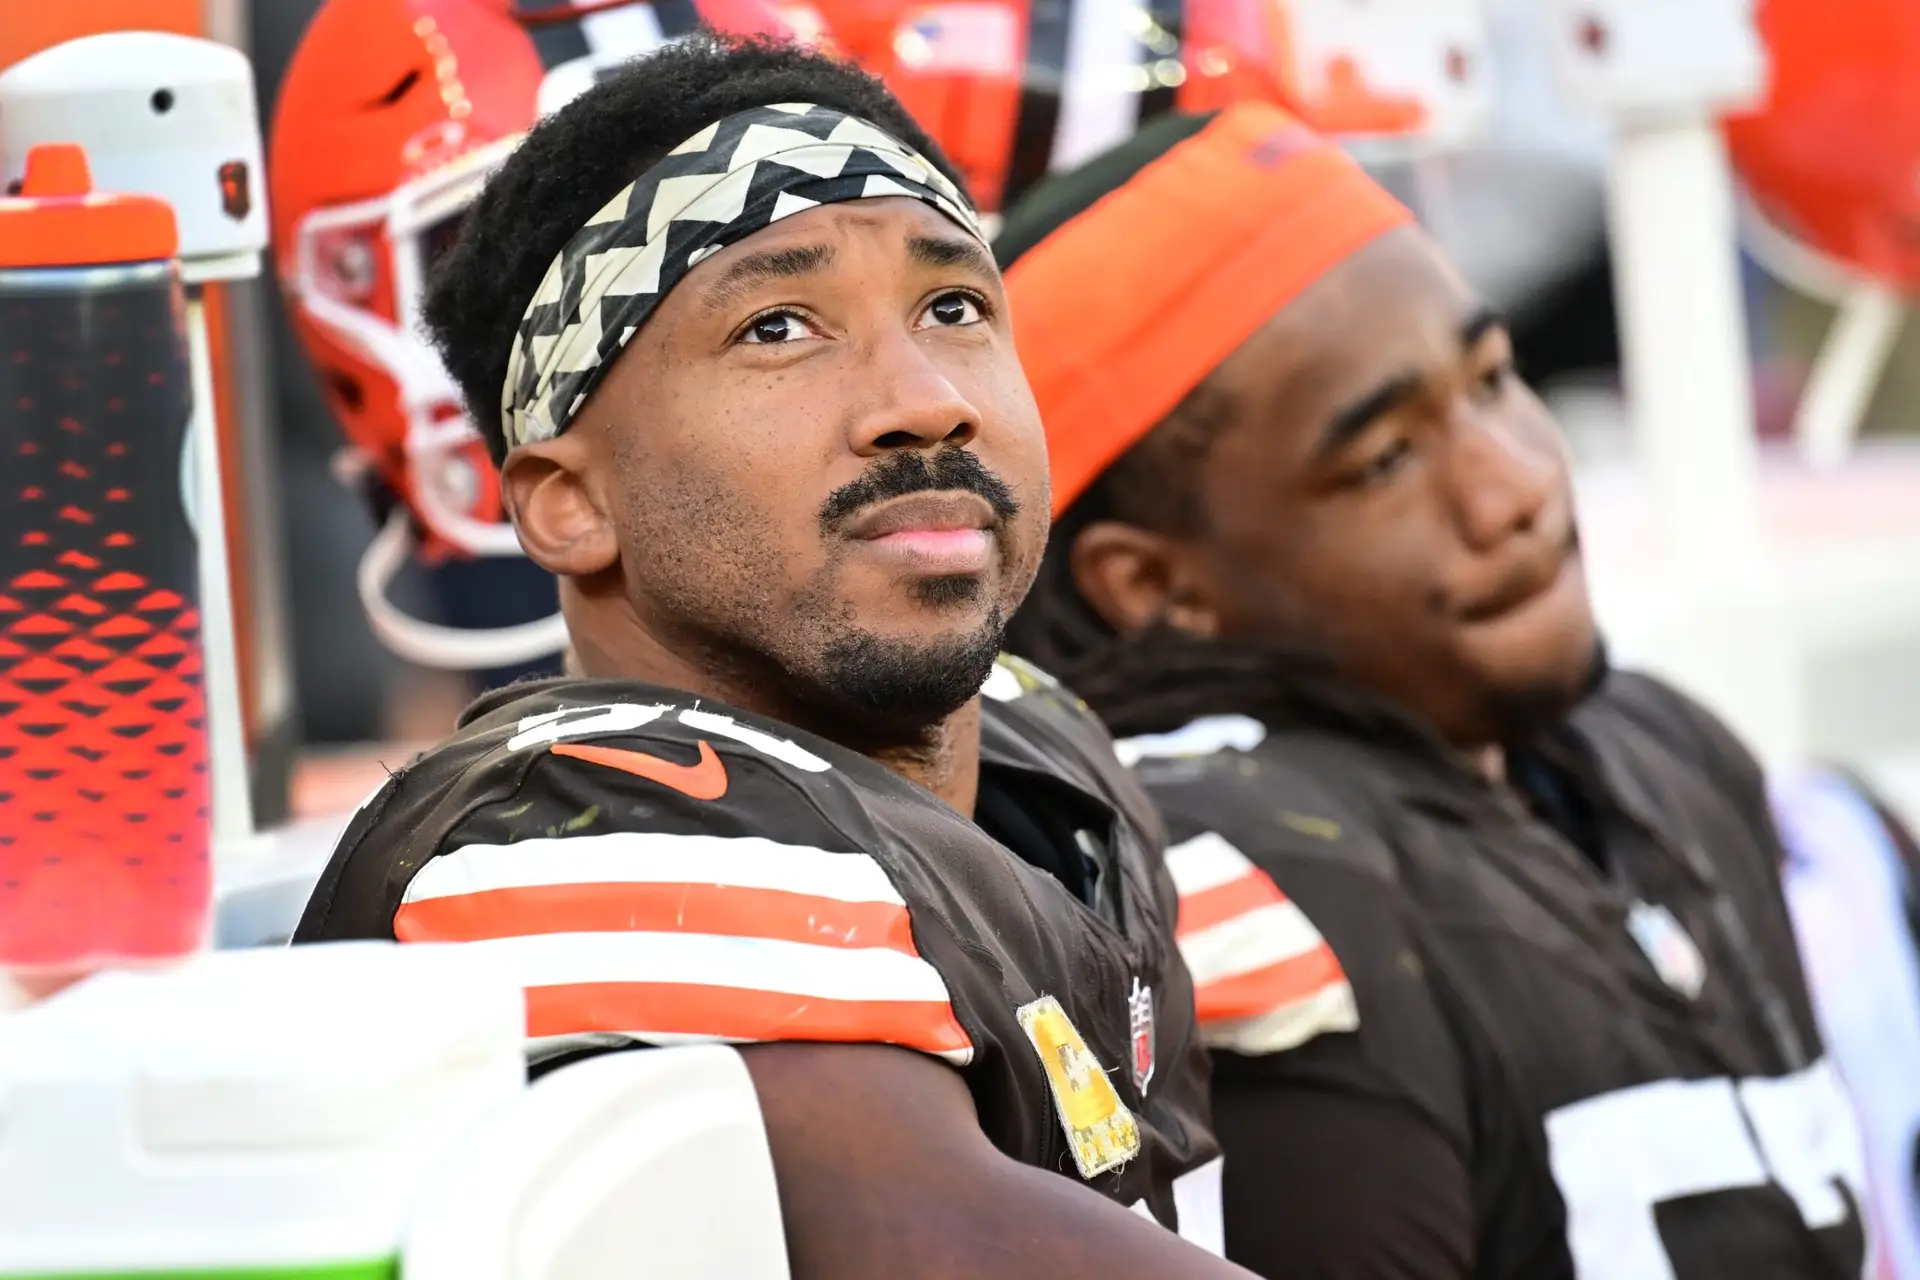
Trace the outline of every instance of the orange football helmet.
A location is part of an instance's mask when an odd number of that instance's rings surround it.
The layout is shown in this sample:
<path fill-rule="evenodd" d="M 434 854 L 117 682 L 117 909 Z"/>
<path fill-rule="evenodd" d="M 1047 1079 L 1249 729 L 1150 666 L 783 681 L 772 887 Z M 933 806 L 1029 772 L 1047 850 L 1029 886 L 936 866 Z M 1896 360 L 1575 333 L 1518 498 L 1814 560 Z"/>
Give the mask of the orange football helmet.
<path fill-rule="evenodd" d="M 1763 110 L 1728 121 L 1726 130 L 1733 159 L 1757 212 L 1771 225 L 1822 256 L 1906 292 L 1920 292 L 1920 5 L 1911 0 L 1853 0 L 1839 7 L 1821 0 L 1760 0 L 1757 17 L 1772 58 L 1771 94 Z"/>
<path fill-rule="evenodd" d="M 821 9 L 840 48 L 882 78 L 960 168 L 983 212 L 1001 211 L 1052 170 L 1067 168 L 1123 140 L 1147 120 L 1171 110 L 1205 111 L 1247 98 L 1284 101 L 1291 71 L 1284 10 L 1266 0 L 848 0 L 822 0 Z"/>
<path fill-rule="evenodd" d="M 558 617 L 490 633 L 460 632 L 407 619 L 385 597 L 386 586 L 411 550 L 427 558 L 518 555 L 518 541 L 502 513 L 497 472 L 461 407 L 459 393 L 420 329 L 425 275 L 487 178 L 541 116 L 558 108 L 618 63 L 701 28 L 817 40 L 824 28 L 804 0 L 329 0 L 309 25 L 282 82 L 269 142 L 268 172 L 278 272 L 293 322 L 360 469 L 399 505 L 361 570 L 361 594 L 376 632 L 389 647 L 417 663 L 462 669 L 509 666 L 558 652 L 565 640 Z"/>

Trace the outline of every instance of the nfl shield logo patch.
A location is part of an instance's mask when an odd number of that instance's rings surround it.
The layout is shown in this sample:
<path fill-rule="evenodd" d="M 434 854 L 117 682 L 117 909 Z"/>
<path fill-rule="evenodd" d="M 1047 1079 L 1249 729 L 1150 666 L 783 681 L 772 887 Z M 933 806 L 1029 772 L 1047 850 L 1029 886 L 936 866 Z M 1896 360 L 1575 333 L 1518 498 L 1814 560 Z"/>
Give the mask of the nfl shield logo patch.
<path fill-rule="evenodd" d="M 1627 928 L 1664 982 L 1689 1000 L 1696 999 L 1703 988 L 1707 976 L 1705 960 L 1695 943 L 1675 916 L 1664 906 L 1636 900 L 1628 914 Z"/>
<path fill-rule="evenodd" d="M 1129 999 L 1129 1016 L 1131 1039 L 1131 1065 L 1133 1082 L 1137 1091 L 1143 1096 L 1154 1073 L 1154 1014 L 1151 989 L 1142 986 L 1136 975 Z"/>

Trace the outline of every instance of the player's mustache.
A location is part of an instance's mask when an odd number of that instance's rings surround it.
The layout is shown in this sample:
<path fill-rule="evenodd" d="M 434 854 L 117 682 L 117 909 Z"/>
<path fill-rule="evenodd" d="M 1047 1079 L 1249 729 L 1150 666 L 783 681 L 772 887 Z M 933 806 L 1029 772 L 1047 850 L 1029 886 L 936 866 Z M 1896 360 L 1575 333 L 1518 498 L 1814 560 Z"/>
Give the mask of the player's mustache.
<path fill-rule="evenodd" d="M 922 491 L 966 491 L 987 500 L 1002 523 L 1017 515 L 1021 506 L 1007 486 L 966 449 L 948 444 L 928 454 L 902 449 L 889 454 L 858 479 L 836 490 L 823 504 L 820 514 L 821 529 L 831 532 L 836 525 L 875 503 Z"/>

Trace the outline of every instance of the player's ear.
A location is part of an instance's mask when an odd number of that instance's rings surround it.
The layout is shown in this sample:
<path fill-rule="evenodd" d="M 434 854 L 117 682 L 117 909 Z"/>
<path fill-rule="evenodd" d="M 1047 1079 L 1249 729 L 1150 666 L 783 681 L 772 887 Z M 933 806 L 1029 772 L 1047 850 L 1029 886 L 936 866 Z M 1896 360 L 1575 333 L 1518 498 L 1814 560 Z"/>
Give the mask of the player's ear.
<path fill-rule="evenodd" d="M 590 444 L 583 433 L 569 433 L 547 440 L 521 445 L 510 451 L 502 467 L 502 498 L 527 556 L 547 571 L 563 577 L 585 577 L 603 572 L 618 563 L 619 551 L 614 522 L 603 489 L 592 480 L 596 472 L 589 465 Z"/>
<path fill-rule="evenodd" d="M 1080 532 L 1069 552 L 1069 566 L 1075 583 L 1083 598 L 1116 631 L 1124 635 L 1160 622 L 1197 636 L 1212 637 L 1220 632 L 1220 616 L 1202 563 L 1182 541 L 1118 521 L 1097 521 Z"/>

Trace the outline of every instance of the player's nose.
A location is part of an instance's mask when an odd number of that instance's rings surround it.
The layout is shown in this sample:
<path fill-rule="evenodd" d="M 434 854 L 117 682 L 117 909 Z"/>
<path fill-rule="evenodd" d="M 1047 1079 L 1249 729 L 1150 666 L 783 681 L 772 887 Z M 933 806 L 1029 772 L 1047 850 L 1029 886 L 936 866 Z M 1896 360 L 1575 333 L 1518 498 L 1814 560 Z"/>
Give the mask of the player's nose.
<path fill-rule="evenodd" d="M 850 425 L 850 446 L 861 456 L 875 456 L 893 449 L 966 445 L 979 434 L 980 413 L 908 331 L 878 341 L 864 373 L 871 397 Z"/>

